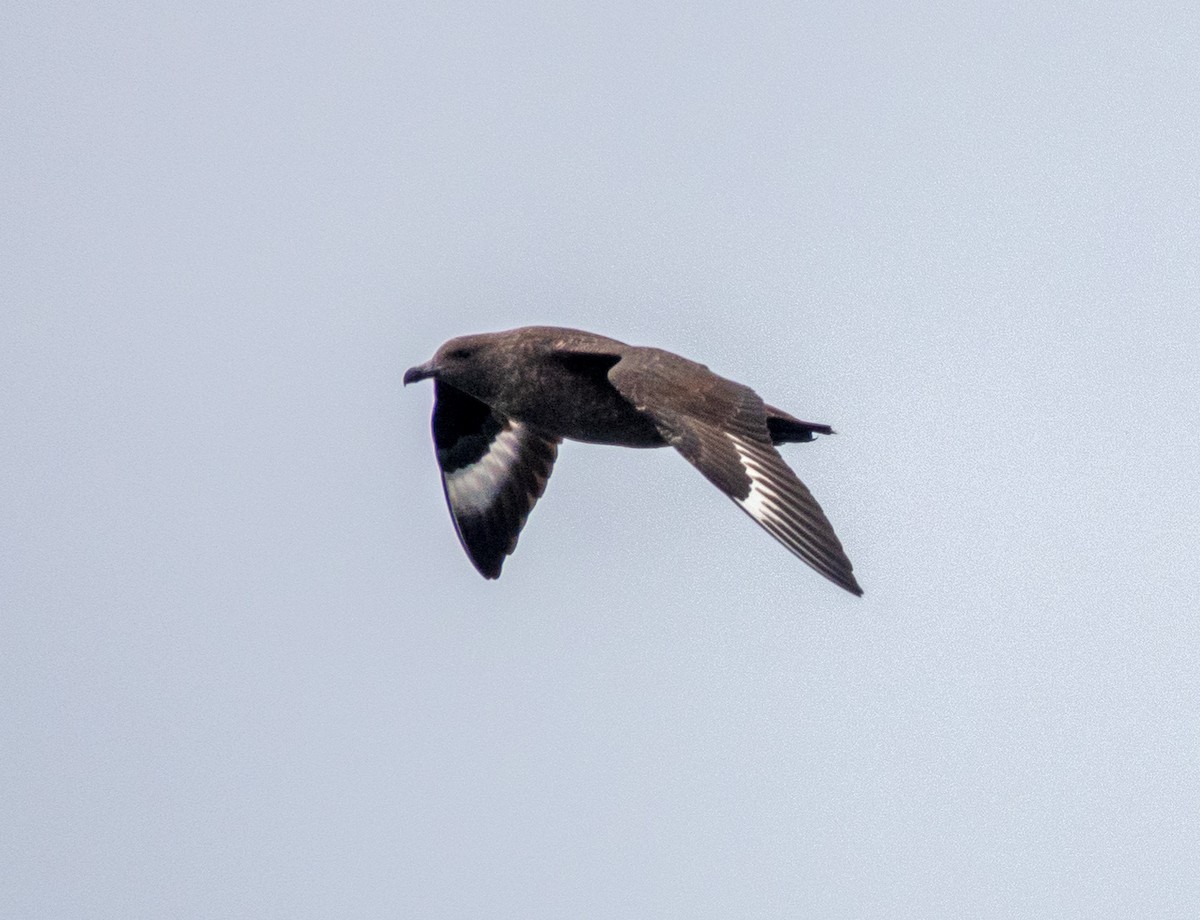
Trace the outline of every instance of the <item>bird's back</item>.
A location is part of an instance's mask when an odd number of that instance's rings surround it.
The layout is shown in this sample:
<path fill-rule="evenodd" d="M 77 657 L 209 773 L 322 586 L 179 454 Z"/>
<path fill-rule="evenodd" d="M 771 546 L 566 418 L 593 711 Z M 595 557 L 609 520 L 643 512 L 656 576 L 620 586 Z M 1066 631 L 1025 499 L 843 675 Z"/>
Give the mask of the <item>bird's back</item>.
<path fill-rule="evenodd" d="M 514 350 L 514 370 L 506 376 L 506 385 L 493 404 L 497 410 L 513 418 L 572 440 L 629 447 L 660 447 L 666 444 L 651 418 L 639 410 L 610 383 L 608 373 L 626 354 L 640 350 L 618 341 L 576 330 L 547 327 L 528 327 L 512 332 L 519 334 L 525 347 Z"/>

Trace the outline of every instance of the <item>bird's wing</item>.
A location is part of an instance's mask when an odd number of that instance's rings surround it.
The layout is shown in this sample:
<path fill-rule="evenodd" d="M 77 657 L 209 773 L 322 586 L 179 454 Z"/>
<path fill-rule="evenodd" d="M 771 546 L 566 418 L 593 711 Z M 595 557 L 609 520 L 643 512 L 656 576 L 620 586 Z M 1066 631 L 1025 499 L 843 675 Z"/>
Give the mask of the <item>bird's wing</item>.
<path fill-rule="evenodd" d="M 656 349 L 629 349 L 608 373 L 611 384 L 640 410 L 650 416 L 665 439 L 752 518 L 802 560 L 836 584 L 857 595 L 862 594 L 849 561 L 829 521 L 805 485 L 786 464 L 772 443 L 764 402 L 749 388 L 713 374 L 704 366 Z"/>
<path fill-rule="evenodd" d="M 498 578 L 505 558 L 515 549 L 520 531 L 537 499 L 543 494 L 561 440 L 499 414 L 480 401 L 447 384 L 436 381 L 432 429 L 445 495 L 459 539 L 475 567 L 488 579 Z"/>

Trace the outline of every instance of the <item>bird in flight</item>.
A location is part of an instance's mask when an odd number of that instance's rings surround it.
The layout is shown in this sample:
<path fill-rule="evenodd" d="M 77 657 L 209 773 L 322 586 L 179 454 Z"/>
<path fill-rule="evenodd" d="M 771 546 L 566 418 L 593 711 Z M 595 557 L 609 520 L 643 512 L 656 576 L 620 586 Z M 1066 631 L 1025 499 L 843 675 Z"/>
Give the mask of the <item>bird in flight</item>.
<path fill-rule="evenodd" d="M 712 373 L 706 366 L 661 349 L 633 346 L 593 333 L 565 328 L 535 326 L 450 339 L 428 361 L 407 370 L 403 384 L 432 378 L 436 383 L 432 430 L 445 496 L 460 541 L 477 570 L 488 579 L 498 578 L 506 556 L 512 553 L 529 512 L 544 490 L 562 440 L 641 448 L 672 446 L 771 535 L 824 577 L 857 596 L 863 593 L 831 524 L 805 485 L 784 462 L 775 444 L 812 441 L 816 434 L 833 434 L 830 426 L 802 421 L 766 403 L 750 388 Z"/>

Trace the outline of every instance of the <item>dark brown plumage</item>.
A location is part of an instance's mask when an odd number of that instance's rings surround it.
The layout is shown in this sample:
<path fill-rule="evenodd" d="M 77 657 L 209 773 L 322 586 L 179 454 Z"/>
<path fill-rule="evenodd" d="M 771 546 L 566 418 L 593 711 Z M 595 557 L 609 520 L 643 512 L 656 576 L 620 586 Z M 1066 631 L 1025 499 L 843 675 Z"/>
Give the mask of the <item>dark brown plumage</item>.
<path fill-rule="evenodd" d="M 406 371 L 404 384 L 428 378 L 436 380 L 433 434 L 447 500 L 459 538 L 475 566 L 486 578 L 497 578 L 532 507 L 543 492 L 562 439 L 632 447 L 672 446 L 782 544 L 827 578 L 856 595 L 863 594 L 837 536 L 810 492 L 788 467 L 773 445 L 812 440 L 815 434 L 832 434 L 829 426 L 805 422 L 764 403 L 751 389 L 712 373 L 705 366 L 663 350 L 632 346 L 593 333 L 554 327 L 525 327 L 505 332 L 466 336 L 447 341 L 429 362 Z"/>

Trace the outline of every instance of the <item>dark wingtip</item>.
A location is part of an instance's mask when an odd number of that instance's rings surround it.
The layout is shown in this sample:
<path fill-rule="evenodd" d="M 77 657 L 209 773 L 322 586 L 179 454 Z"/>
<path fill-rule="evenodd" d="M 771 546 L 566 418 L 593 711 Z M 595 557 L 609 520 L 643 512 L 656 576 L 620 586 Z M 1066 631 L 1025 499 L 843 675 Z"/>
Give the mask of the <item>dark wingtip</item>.
<path fill-rule="evenodd" d="M 472 563 L 481 576 L 488 580 L 495 580 L 500 577 L 503 564 L 506 557 L 502 555 L 498 558 L 488 558 L 484 559 L 478 558 L 468 550 L 468 555 Z"/>

